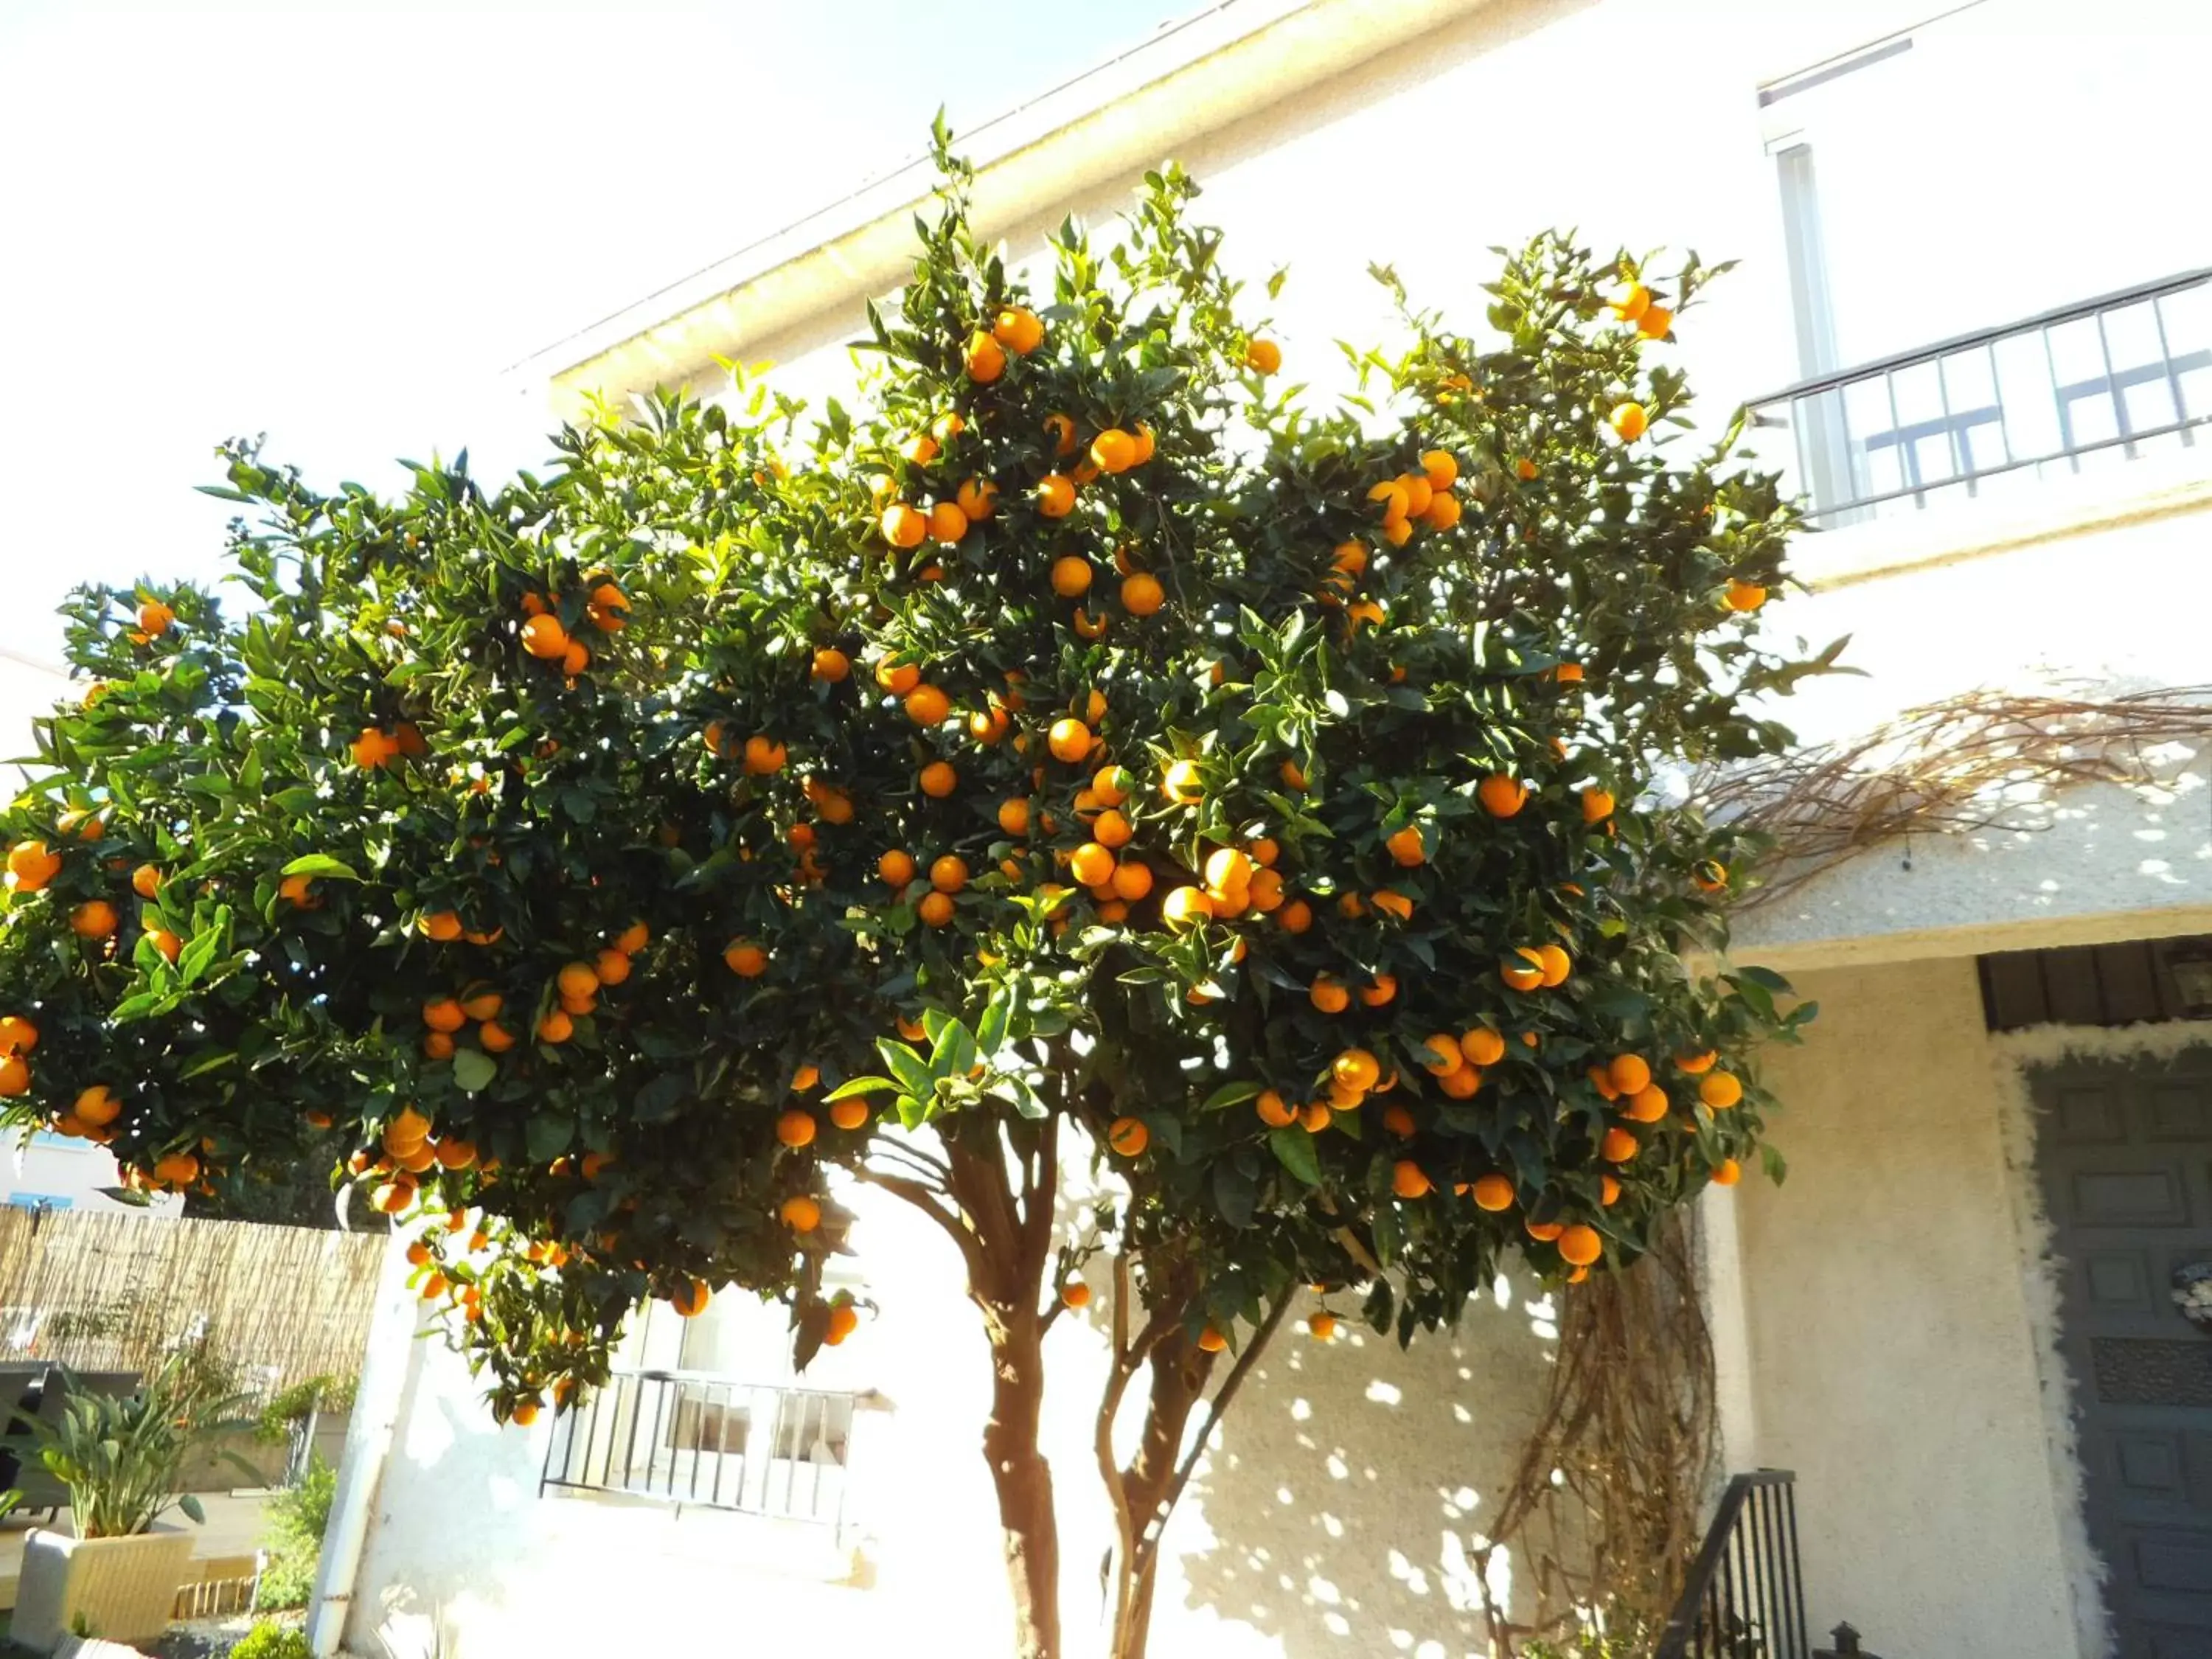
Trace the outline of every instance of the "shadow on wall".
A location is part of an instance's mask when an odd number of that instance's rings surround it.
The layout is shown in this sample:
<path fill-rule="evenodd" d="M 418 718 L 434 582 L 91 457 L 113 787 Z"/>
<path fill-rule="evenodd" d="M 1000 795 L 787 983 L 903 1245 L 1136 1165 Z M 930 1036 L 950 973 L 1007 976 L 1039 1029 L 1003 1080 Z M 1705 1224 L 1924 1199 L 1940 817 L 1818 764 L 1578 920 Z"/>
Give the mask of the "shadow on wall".
<path fill-rule="evenodd" d="M 1489 1650 L 1474 1551 L 1536 1415 L 1556 1346 L 1553 1305 L 1539 1286 L 1502 1281 L 1496 1297 L 1471 1302 L 1458 1329 L 1417 1337 L 1408 1351 L 1347 1319 L 1332 1344 L 1316 1344 L 1291 1328 L 1251 1374 L 1173 1521 L 1159 1600 L 1162 1659 L 1200 1652 L 1196 1631 L 1206 1612 L 1276 1639 L 1284 1659 L 1329 1659 L 1397 1653 L 1432 1659 Z M 1518 1616 L 1509 1553 L 1498 1552 L 1492 1592 Z"/>

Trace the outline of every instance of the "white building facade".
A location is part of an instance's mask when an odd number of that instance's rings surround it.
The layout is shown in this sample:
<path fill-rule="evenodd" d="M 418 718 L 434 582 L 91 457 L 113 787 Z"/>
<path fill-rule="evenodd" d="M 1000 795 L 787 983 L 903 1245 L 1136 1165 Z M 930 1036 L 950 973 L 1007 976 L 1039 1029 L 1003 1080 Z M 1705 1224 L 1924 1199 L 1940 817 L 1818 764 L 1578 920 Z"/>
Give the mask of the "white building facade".
<path fill-rule="evenodd" d="M 1677 329 L 1706 417 L 1754 402 L 1761 454 L 1789 471 L 1816 514 L 1773 628 L 1817 645 L 1847 633 L 1858 677 L 1816 682 L 1782 713 L 1808 744 L 1849 741 L 1911 708 L 1964 696 L 2212 698 L 2212 222 L 2185 173 L 2212 22 L 2191 4 L 2115 0 L 2093 13 L 2022 0 L 1822 6 L 1750 0 L 1233 0 L 973 136 L 979 228 L 1026 259 L 1066 213 L 1110 218 L 1146 167 L 1172 154 L 1196 175 L 1241 273 L 1292 272 L 1274 313 L 1291 377 L 1328 384 L 1339 340 L 1389 337 L 1389 302 L 1365 268 L 1391 264 L 1420 304 L 1473 319 L 1498 245 L 1565 223 L 1601 245 L 1669 246 L 1742 262 Z M 2212 1654 L 2212 1339 L 2184 1317 L 2171 1285 L 2212 1251 L 2212 770 L 2186 733 L 2131 756 L 2109 781 L 2011 799 L 1996 825 L 1876 844 L 1746 916 L 1735 954 L 1783 969 L 1823 1010 L 1805 1045 L 1770 1060 L 1789 1180 L 1714 1194 L 1703 1218 L 1727 1468 L 1795 1470 L 1808 1623 L 1854 1622 L 1891 1659 L 2204 1659 Z M 800 1380 L 789 1376 L 779 1316 L 739 1310 L 686 1329 L 647 1321 L 628 1379 L 592 1412 L 497 1431 L 439 1346 L 406 1340 L 415 1313 L 395 1279 L 365 1376 L 326 1571 L 320 1641 L 477 1658 L 606 1644 L 995 1653 L 1008 1618 L 988 1485 L 976 1454 L 988 1382 L 948 1246 L 890 1206 L 861 1205 L 857 1272 L 884 1313 Z M 1255 1375 L 1173 1527 L 1152 1650 L 1162 1659 L 1486 1653 L 1470 1557 L 1543 1385 L 1554 1311 L 1533 1286 L 1405 1353 L 1368 1337 L 1277 1348 Z M 843 386 L 863 301 L 897 283 L 923 174 L 889 179 L 568 344 L 543 363 L 556 403 L 676 383 L 716 393 L 716 359 L 762 362 L 800 397 Z M 1098 1333 L 1069 1319 L 1055 1329 L 1048 1436 L 1066 1495 L 1086 1480 Z M 1096 1608 L 1104 1516 L 1070 1522 L 1065 1604 L 1072 1632 Z M 723 1468 L 732 1431 L 756 1450 L 750 1471 Z"/>

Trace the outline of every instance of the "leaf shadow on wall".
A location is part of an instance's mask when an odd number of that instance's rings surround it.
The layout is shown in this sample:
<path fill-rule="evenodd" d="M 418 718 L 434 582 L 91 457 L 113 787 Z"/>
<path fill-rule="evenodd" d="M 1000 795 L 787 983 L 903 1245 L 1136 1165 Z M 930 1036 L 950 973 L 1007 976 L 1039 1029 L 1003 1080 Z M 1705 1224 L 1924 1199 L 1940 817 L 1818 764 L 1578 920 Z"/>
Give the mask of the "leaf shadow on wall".
<path fill-rule="evenodd" d="M 1347 1319 L 1326 1346 L 1291 1327 L 1251 1373 L 1171 1523 L 1159 1601 L 1162 1626 L 1153 1659 L 1180 1659 L 1206 1613 L 1274 1638 L 1285 1659 L 1342 1659 L 1342 1655 L 1401 1653 L 1431 1659 L 1488 1650 L 1474 1549 L 1538 1411 L 1557 1342 L 1553 1305 L 1538 1286 L 1513 1283 L 1499 1296 L 1471 1302 L 1457 1329 L 1417 1337 L 1409 1350 Z M 1522 1598 L 1494 1577 L 1492 1589 L 1520 1617 Z M 1499 1551 L 1497 1577 L 1510 1575 L 1510 1551 Z"/>

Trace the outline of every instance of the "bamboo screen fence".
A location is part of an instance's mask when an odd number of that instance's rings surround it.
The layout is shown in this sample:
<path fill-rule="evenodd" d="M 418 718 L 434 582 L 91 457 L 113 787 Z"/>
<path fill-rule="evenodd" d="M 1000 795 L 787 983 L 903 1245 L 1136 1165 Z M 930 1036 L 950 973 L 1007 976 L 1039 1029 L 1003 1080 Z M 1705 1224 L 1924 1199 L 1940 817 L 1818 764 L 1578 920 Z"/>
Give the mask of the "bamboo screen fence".
<path fill-rule="evenodd" d="M 298 1227 L 113 1213 L 45 1213 L 0 1206 L 0 1362 L 52 1359 L 86 1370 L 150 1370 L 173 1347 L 195 1342 L 237 1368 L 246 1386 L 264 1395 L 322 1375 L 349 1379 L 358 1374 L 370 1318 L 383 1237 Z"/>

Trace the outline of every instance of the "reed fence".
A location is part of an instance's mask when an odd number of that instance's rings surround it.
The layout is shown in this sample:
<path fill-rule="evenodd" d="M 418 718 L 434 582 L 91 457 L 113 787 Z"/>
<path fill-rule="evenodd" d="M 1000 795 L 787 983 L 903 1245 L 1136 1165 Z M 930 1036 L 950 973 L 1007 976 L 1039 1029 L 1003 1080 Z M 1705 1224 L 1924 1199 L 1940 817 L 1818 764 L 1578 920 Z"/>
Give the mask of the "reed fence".
<path fill-rule="evenodd" d="M 166 1218 L 133 1214 L 35 1212 L 0 1207 L 0 1361 L 55 1360 L 82 1370 L 150 1370 L 176 1348 L 190 1345 L 237 1370 L 241 1386 L 264 1396 L 319 1376 L 356 1376 L 367 1336 L 383 1238 L 321 1230 L 210 1219 Z"/>

